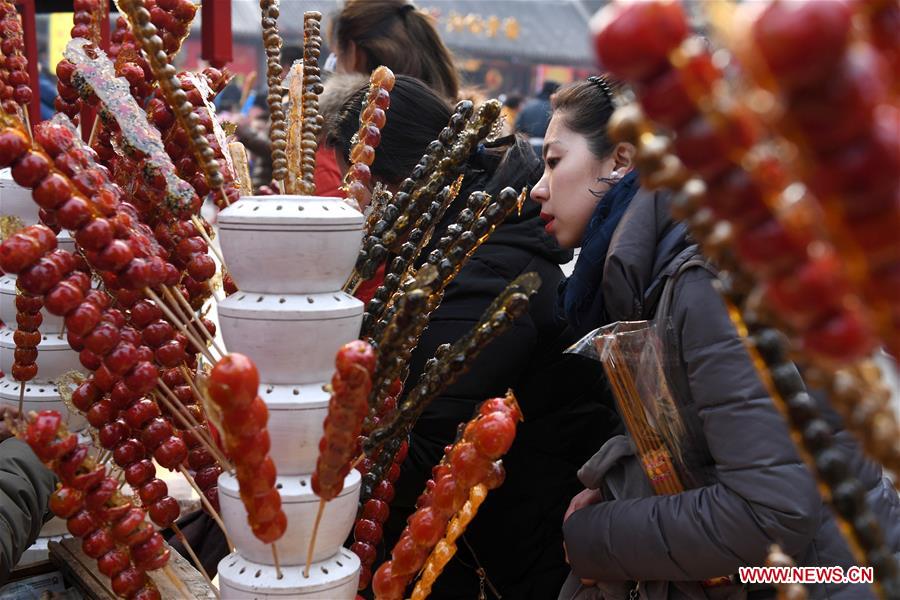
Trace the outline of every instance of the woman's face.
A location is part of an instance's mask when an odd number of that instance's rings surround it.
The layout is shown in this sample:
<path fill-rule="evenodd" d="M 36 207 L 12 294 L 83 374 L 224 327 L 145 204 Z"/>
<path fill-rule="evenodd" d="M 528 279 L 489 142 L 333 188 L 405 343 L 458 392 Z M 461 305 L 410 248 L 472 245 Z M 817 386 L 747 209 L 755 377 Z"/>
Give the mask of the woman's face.
<path fill-rule="evenodd" d="M 546 222 L 545 230 L 555 237 L 562 248 L 574 248 L 580 246 L 586 228 L 599 199 L 597 195 L 607 191 L 611 185 L 602 181 L 609 177 L 615 166 L 614 158 L 599 159 L 590 151 L 587 138 L 568 129 L 565 125 L 561 113 L 555 113 L 546 132 L 543 150 L 545 165 L 543 175 L 531 192 L 531 198 L 542 206 L 541 216 Z"/>

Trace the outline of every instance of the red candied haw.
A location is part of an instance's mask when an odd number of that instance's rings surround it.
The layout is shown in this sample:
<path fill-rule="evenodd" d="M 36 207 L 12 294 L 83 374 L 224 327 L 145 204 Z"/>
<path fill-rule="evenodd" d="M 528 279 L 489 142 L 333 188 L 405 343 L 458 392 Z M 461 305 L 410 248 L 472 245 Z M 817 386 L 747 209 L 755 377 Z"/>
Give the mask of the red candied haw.
<path fill-rule="evenodd" d="M 43 305 L 40 297 L 26 294 L 19 294 L 15 296 L 15 304 L 17 311 L 27 313 L 38 313 L 41 309 Z"/>
<path fill-rule="evenodd" d="M 206 490 L 216 485 L 218 478 L 222 471 L 218 464 L 213 464 L 198 470 L 195 477 L 195 481 L 201 490 Z"/>
<path fill-rule="evenodd" d="M 43 294 L 56 285 L 61 281 L 63 274 L 57 265 L 46 256 L 30 267 L 20 273 L 17 282 L 19 286 L 26 292 L 34 294 Z"/>
<path fill-rule="evenodd" d="M 142 433 L 142 440 L 146 447 L 154 451 L 160 444 L 171 436 L 173 432 L 172 426 L 164 418 L 157 417 L 145 424 Z"/>
<path fill-rule="evenodd" d="M 42 339 L 42 336 L 40 332 L 28 332 L 20 330 L 16 330 L 13 334 L 14 342 L 17 346 L 32 347 L 37 347 Z"/>
<path fill-rule="evenodd" d="M 117 596 L 124 598 L 130 598 L 140 590 L 147 583 L 147 577 L 143 570 L 133 567 L 129 567 L 117 574 L 112 580 L 112 589 Z"/>
<path fill-rule="evenodd" d="M 43 320 L 43 318 L 40 312 L 31 314 L 27 313 L 20 313 L 22 312 L 16 314 L 16 321 L 18 328 L 27 331 L 37 331 Z"/>
<path fill-rule="evenodd" d="M 82 38 L 86 39 L 90 37 L 91 29 L 89 25 L 85 24 L 76 24 L 70 31 L 70 37 L 75 38 Z"/>
<path fill-rule="evenodd" d="M 364 144 L 355 146 L 352 150 L 350 156 L 351 161 L 355 163 L 362 163 L 369 166 L 374 162 L 375 154 L 374 148 L 368 145 Z"/>
<path fill-rule="evenodd" d="M 72 190 L 66 179 L 59 174 L 53 173 L 43 179 L 34 189 L 32 195 L 35 202 L 42 208 L 49 210 L 55 210 L 67 200 L 71 197 Z"/>
<path fill-rule="evenodd" d="M 359 519 L 356 524 L 354 530 L 354 536 L 357 541 L 368 543 L 376 546 L 382 540 L 382 528 L 380 524 L 374 521 L 367 519 Z"/>
<path fill-rule="evenodd" d="M 259 466 L 254 468 L 250 472 L 246 472 L 241 469 L 238 470 L 238 477 L 240 484 L 241 493 L 250 496 L 261 496 L 265 494 L 270 494 L 276 483 L 276 467 L 270 456 L 266 458 Z"/>
<path fill-rule="evenodd" d="M 80 363 L 88 370 L 95 371 L 102 366 L 102 358 L 95 353 L 87 349 L 83 349 L 79 354 Z"/>
<path fill-rule="evenodd" d="M 14 97 L 16 102 L 23 105 L 27 105 L 31 101 L 33 94 L 31 88 L 27 85 L 19 85 L 15 87 Z"/>
<path fill-rule="evenodd" d="M 150 506 L 148 512 L 152 521 L 157 525 L 164 528 L 170 526 L 178 518 L 180 511 L 177 501 L 169 495 Z"/>
<path fill-rule="evenodd" d="M 109 270 L 114 272 L 118 272 L 130 263 L 134 257 L 133 253 L 128 243 L 122 240 L 117 239 L 110 242 L 98 256 L 98 267 Z"/>
<path fill-rule="evenodd" d="M 215 459 L 211 453 L 202 446 L 198 446 L 191 449 L 188 455 L 188 466 L 193 470 L 198 471 L 205 467 L 215 463 Z M 274 486 L 274 481 L 271 486 L 267 486 L 265 489 Z"/>
<path fill-rule="evenodd" d="M 838 361 L 845 362 L 867 355 L 872 349 L 874 342 L 862 317 L 856 312 L 845 311 L 816 326 L 803 336 L 803 344 L 810 351 Z"/>
<path fill-rule="evenodd" d="M 14 352 L 14 362 L 21 364 L 32 364 L 36 361 L 38 354 L 37 348 L 19 348 L 17 347 Z"/>
<path fill-rule="evenodd" d="M 115 410 L 110 401 L 105 399 L 97 402 L 92 406 L 86 414 L 86 418 L 93 427 L 98 428 L 114 419 L 116 415 Z"/>
<path fill-rule="evenodd" d="M 137 348 L 130 344 L 120 342 L 117 346 L 110 351 L 104 358 L 104 363 L 111 372 L 118 375 L 123 375 L 131 370 L 138 361 Z"/>
<path fill-rule="evenodd" d="M 428 507 L 417 511 L 410 517 L 409 524 L 409 533 L 412 539 L 419 545 L 428 548 L 433 547 L 442 537 L 448 520 L 432 507 Z"/>
<path fill-rule="evenodd" d="M 30 144 L 23 134 L 15 129 L 5 128 L 0 135 L 0 167 L 8 167 L 23 156 L 30 148 Z"/>
<path fill-rule="evenodd" d="M 11 172 L 14 181 L 23 187 L 32 188 L 50 173 L 50 163 L 44 155 L 32 151 L 27 153 L 21 157 L 13 164 Z"/>
<path fill-rule="evenodd" d="M 137 357 L 139 362 L 152 362 L 154 359 L 154 352 L 150 348 L 145 345 L 137 346 Z"/>
<path fill-rule="evenodd" d="M 114 448 L 124 439 L 128 432 L 128 426 L 120 419 L 102 426 L 98 432 L 98 436 L 101 446 L 106 449 L 110 449 Z"/>
<path fill-rule="evenodd" d="M 101 251 L 112 241 L 114 232 L 112 224 L 107 219 L 101 218 L 96 218 L 83 226 L 75 235 L 76 242 L 86 249 L 90 250 Z"/>
<path fill-rule="evenodd" d="M 157 319 L 161 319 L 163 315 L 161 310 L 152 302 L 148 300 L 142 300 L 131 307 L 131 318 L 134 325 L 139 328 L 143 328 Z"/>
<path fill-rule="evenodd" d="M 140 361 L 135 366 L 130 373 L 125 376 L 125 382 L 132 391 L 139 394 L 145 394 L 150 392 L 156 386 L 158 375 L 158 370 L 150 361 Z"/>
<path fill-rule="evenodd" d="M 67 529 L 73 536 L 81 538 L 85 537 L 98 528 L 99 524 L 97 520 L 90 511 L 82 510 L 67 519 Z"/>
<path fill-rule="evenodd" d="M 491 459 L 499 458 L 508 451 L 514 441 L 516 430 L 515 423 L 511 417 L 503 413 L 497 412 L 477 419 L 472 432 L 472 442 L 479 453 Z"/>
<path fill-rule="evenodd" d="M 366 542 L 356 541 L 351 545 L 350 550 L 356 554 L 360 559 L 361 563 L 364 565 L 369 565 L 374 564 L 374 562 L 377 557 L 377 551 L 374 545 L 368 543 Z"/>
<path fill-rule="evenodd" d="M 91 211 L 90 206 L 87 201 L 79 197 L 71 197 L 64 203 L 57 208 L 57 221 L 63 227 L 70 230 L 77 230 L 91 219 Z"/>
<path fill-rule="evenodd" d="M 90 510 L 99 510 L 109 501 L 118 490 L 119 484 L 118 480 L 110 477 L 106 477 L 96 486 L 91 489 L 85 498 L 85 506 Z"/>
<path fill-rule="evenodd" d="M 790 232 L 776 219 L 770 218 L 759 225 L 742 233 L 736 241 L 736 252 L 751 268 L 764 271 L 772 271 L 803 263 L 806 259 L 807 247 L 811 240 L 806 237 L 801 238 L 798 232 Z"/>
<path fill-rule="evenodd" d="M 11 371 L 13 378 L 17 381 L 23 382 L 32 380 L 38 374 L 38 368 L 36 364 L 22 365 L 14 362 Z"/>
<path fill-rule="evenodd" d="M 268 522 L 275 518 L 277 514 L 281 509 L 281 500 L 280 495 L 277 489 L 271 488 L 266 493 L 255 496 L 249 496 L 242 492 L 242 498 L 245 502 L 250 520 L 251 522 L 255 521 L 259 523 L 263 523 Z"/>
<path fill-rule="evenodd" d="M 114 374 L 108 370 L 104 364 L 94 371 L 94 383 L 99 389 L 105 393 L 109 393 L 121 378 L 120 376 Z"/>
<path fill-rule="evenodd" d="M 182 439 L 175 436 L 171 436 L 163 441 L 156 449 L 154 453 L 154 457 L 161 466 L 170 470 L 177 470 L 187 457 L 188 453 L 186 445 Z"/>
<path fill-rule="evenodd" d="M 175 332 L 171 324 L 164 320 L 160 319 L 144 327 L 141 333 L 142 339 L 145 344 L 153 348 L 157 348 L 165 342 L 171 339 Z"/>
<path fill-rule="evenodd" d="M 413 575 L 419 571 L 424 564 L 429 554 L 429 548 L 421 546 L 414 541 L 407 528 L 404 532 L 393 548 L 391 555 L 391 562 L 393 572 L 399 575 Z"/>
<path fill-rule="evenodd" d="M 489 471 L 482 483 L 486 486 L 488 490 L 493 490 L 499 488 L 503 483 L 505 481 L 506 473 L 501 461 L 495 461 L 491 466 Z"/>
<path fill-rule="evenodd" d="M 151 479 L 155 477 L 155 468 L 152 462 L 148 458 L 129 465 L 125 469 L 125 478 L 129 485 L 133 488 L 139 487 Z"/>
<path fill-rule="evenodd" d="M 363 111 L 362 117 L 363 121 L 373 124 L 377 128 L 382 129 L 386 123 L 386 114 L 383 109 L 373 104 L 367 104 L 365 109 Z"/>
<path fill-rule="evenodd" d="M 104 355 L 116 347 L 120 339 L 120 329 L 115 325 L 109 322 L 101 321 L 84 339 L 84 346 L 90 351 L 100 356 Z"/>
<path fill-rule="evenodd" d="M 86 301 L 94 305 L 102 311 L 110 306 L 111 300 L 109 295 L 99 290 L 93 290 L 86 293 L 85 297 Z"/>
<path fill-rule="evenodd" d="M 187 267 L 189 274 L 198 281 L 206 281 L 215 275 L 216 269 L 216 264 L 212 257 L 206 254 L 199 254 L 194 256 L 188 264 Z"/>
<path fill-rule="evenodd" d="M 375 499 L 370 499 L 363 505 L 363 518 L 371 520 L 383 524 L 389 515 L 389 508 L 386 502 Z"/>
<path fill-rule="evenodd" d="M 379 146 L 381 139 L 381 133 L 378 127 L 373 124 L 369 124 L 365 126 L 360 139 L 363 143 L 372 147 L 373 149 Z"/>
<path fill-rule="evenodd" d="M 152 479 L 139 488 L 139 493 L 141 501 L 144 506 L 148 506 L 153 504 L 167 495 L 168 493 L 167 485 L 160 479 Z"/>
<path fill-rule="evenodd" d="M 82 509 L 84 502 L 84 494 L 80 491 L 67 486 L 63 486 L 59 488 L 50 496 L 48 505 L 51 511 L 57 516 L 63 518 L 69 518 Z"/>
<path fill-rule="evenodd" d="M 131 547 L 130 550 L 133 561 L 136 565 L 147 562 L 161 553 L 164 549 L 164 541 L 161 535 L 156 533 L 146 541 Z"/>
<path fill-rule="evenodd" d="M 80 304 L 77 308 L 66 315 L 65 324 L 68 330 L 79 336 L 84 336 L 90 332 L 99 323 L 101 316 L 101 312 L 99 308 L 92 303 L 85 301 Z"/>
<path fill-rule="evenodd" d="M 372 578 L 371 565 L 362 565 L 360 569 L 357 591 L 362 591 L 366 589 L 369 585 Z M 362 596 L 357 595 L 357 599 Z"/>
<path fill-rule="evenodd" d="M 753 38 L 760 53 L 772 73 L 784 87 L 795 87 L 823 80 L 830 76 L 844 52 L 848 42 L 851 28 L 852 13 L 848 4 L 841 2 L 776 2 L 768 5 L 752 26 Z"/>
<path fill-rule="evenodd" d="M 279 539 L 285 533 L 287 526 L 287 521 L 286 516 L 280 509 L 271 520 L 266 521 L 262 521 L 252 524 L 252 530 L 255 536 L 264 543 L 271 543 Z"/>
<path fill-rule="evenodd" d="M 392 561 L 387 561 L 379 567 L 372 579 L 372 588 L 378 598 L 386 600 L 402 600 L 408 581 L 406 576 L 394 572 L 393 569 Z"/>
<path fill-rule="evenodd" d="M 369 166 L 361 163 L 354 163 L 350 168 L 348 172 L 348 176 L 363 184 L 364 186 L 368 186 L 371 182 L 371 171 Z"/>
<path fill-rule="evenodd" d="M 253 468 L 263 462 L 268 454 L 271 446 L 271 441 L 267 430 L 263 430 L 254 436 L 246 438 L 239 438 L 235 440 L 226 439 L 228 452 L 233 456 L 241 456 L 244 464 L 248 468 Z"/>
<path fill-rule="evenodd" d="M 115 543 L 107 529 L 100 528 L 88 535 L 82 542 L 82 549 L 86 555 L 92 558 L 97 559 L 115 548 Z"/>
<path fill-rule="evenodd" d="M 432 494 L 432 508 L 444 516 L 449 517 L 457 513 L 467 500 L 468 494 L 466 490 L 463 486 L 459 485 L 455 477 L 448 473 L 437 479 Z"/>
<path fill-rule="evenodd" d="M 204 240 L 198 236 L 182 239 L 177 245 L 175 250 L 176 256 L 187 263 L 196 254 L 206 254 L 208 250 L 208 246 Z"/>
<path fill-rule="evenodd" d="M 97 562 L 99 571 L 106 576 L 113 579 L 127 568 L 130 564 L 130 560 L 128 554 L 123 550 L 119 549 L 115 549 L 101 556 Z"/>
<path fill-rule="evenodd" d="M 681 3 L 646 2 L 624 5 L 609 6 L 601 15 L 600 28 L 595 33 L 595 50 L 602 66 L 620 79 L 631 80 L 646 80 L 666 69 L 669 64 L 668 57 L 670 52 L 677 47 L 688 34 L 688 24 Z"/>
<path fill-rule="evenodd" d="M 143 344 L 143 341 L 140 333 L 132 327 L 126 327 L 121 328 L 120 332 L 121 340 L 126 343 L 133 345 L 137 347 Z"/>
<path fill-rule="evenodd" d="M 232 353 L 222 358 L 212 369 L 209 379 L 209 390 L 214 400 L 219 406 L 228 411 L 236 411 L 248 407 L 256 398 L 259 385 L 259 375 L 254 363 L 246 356 L 236 353 Z"/>
<path fill-rule="evenodd" d="M 173 388 L 184 385 L 185 381 L 183 375 L 179 369 L 169 368 L 164 371 L 161 376 L 164 383 L 171 388 Z"/>
<path fill-rule="evenodd" d="M 101 398 L 101 393 L 89 380 L 79 385 L 72 393 L 72 401 L 76 408 L 83 412 L 89 410 L 90 406 Z"/>
<path fill-rule="evenodd" d="M 0 246 L 0 268 L 7 273 L 18 273 L 29 266 L 33 264 L 40 258 L 44 251 L 33 239 L 21 234 L 16 234 L 6 239 Z"/>
<path fill-rule="evenodd" d="M 152 401 L 147 399 L 143 399 L 135 403 L 123 412 L 122 416 L 129 427 L 136 430 L 142 428 L 144 424 L 154 418 L 158 417 L 160 413 L 157 404 Z"/>
<path fill-rule="evenodd" d="M 395 492 L 392 484 L 388 480 L 383 480 L 378 483 L 373 491 L 373 497 L 389 504 L 393 500 Z"/>
<path fill-rule="evenodd" d="M 144 521 L 144 510 L 140 508 L 130 508 L 123 517 L 119 519 L 113 524 L 111 532 L 113 536 L 117 541 L 121 542 L 128 538 Z"/>
<path fill-rule="evenodd" d="M 52 289 L 45 297 L 45 306 L 48 312 L 54 315 L 60 316 L 64 316 L 78 307 L 84 298 L 83 292 L 77 287 L 71 284 L 67 281 L 63 281 Z"/>
<path fill-rule="evenodd" d="M 114 406 L 120 410 L 124 410 L 130 407 L 138 398 L 138 396 L 128 388 L 124 381 L 119 381 L 113 386 L 109 397 Z"/>
<path fill-rule="evenodd" d="M 263 400 L 258 395 L 246 409 L 238 411 L 230 411 L 225 414 L 223 426 L 229 434 L 238 437 L 245 437 L 254 435 L 265 427 L 268 420 L 268 410 Z"/>
<path fill-rule="evenodd" d="M 487 473 L 490 467 L 491 462 L 481 455 L 471 442 L 465 442 L 456 446 L 451 453 L 450 462 L 453 472 L 462 486 L 469 487 L 478 483 Z"/>
<path fill-rule="evenodd" d="M 148 105 L 148 112 L 154 124 L 161 132 L 165 132 L 174 124 L 175 120 L 174 114 L 168 108 L 162 100 L 153 98 Z"/>
<path fill-rule="evenodd" d="M 115 449 L 113 453 L 113 458 L 118 465 L 123 466 L 127 466 L 146 458 L 146 450 L 143 444 L 138 440 L 134 438 L 129 438 L 120 443 Z"/>

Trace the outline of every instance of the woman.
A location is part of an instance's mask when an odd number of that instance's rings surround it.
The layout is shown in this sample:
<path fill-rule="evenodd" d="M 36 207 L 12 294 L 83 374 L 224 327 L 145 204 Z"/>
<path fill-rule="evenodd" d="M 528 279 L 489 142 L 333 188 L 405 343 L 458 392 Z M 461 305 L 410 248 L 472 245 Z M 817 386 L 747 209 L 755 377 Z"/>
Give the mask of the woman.
<path fill-rule="evenodd" d="M 585 359 L 560 354 L 575 338 L 555 316 L 556 289 L 563 278 L 559 266 L 570 258 L 544 231 L 537 205 L 528 201 L 520 214 L 513 213 L 473 255 L 450 286 L 413 355 L 406 387 L 410 389 L 440 344 L 451 343 L 471 329 L 496 295 L 520 274 L 536 271 L 544 284 L 531 300 L 529 313 L 483 351 L 467 373 L 428 407 L 412 431 L 409 455 L 404 464 L 385 538 L 390 550 L 446 445 L 455 439 L 458 424 L 469 419 L 478 403 L 514 388 L 525 416 L 510 452 L 504 458 L 507 474 L 506 483 L 491 493 L 467 532 L 458 554 L 439 579 L 431 597 L 471 600 L 483 585 L 493 597 L 541 600 L 555 596 L 569 569 L 565 566 L 559 524 L 572 493 L 579 488 L 575 474 L 580 463 L 594 452 L 617 424 L 605 391 L 599 366 Z M 451 117 L 450 107 L 422 82 L 400 75 L 391 94 L 391 106 L 372 169 L 373 178 L 392 188 L 400 184 Z M 454 220 L 471 191 L 485 190 L 494 195 L 507 185 L 519 189 L 536 181 L 541 165 L 526 142 L 509 137 L 486 146 L 468 161 L 461 192 L 438 227 L 434 240 Z M 345 166 L 352 136 L 356 131 L 365 87 L 348 100 L 329 137 Z"/>
<path fill-rule="evenodd" d="M 397 74 L 409 75 L 422 81 L 441 96 L 449 101 L 456 101 L 459 91 L 459 76 L 453 63 L 451 54 L 441 39 L 430 17 L 404 0 L 347 0 L 342 10 L 332 20 L 330 45 L 335 49 L 338 72 L 359 72 L 367 75 L 381 65 L 387 66 Z"/>
<path fill-rule="evenodd" d="M 777 543 L 802 566 L 847 566 L 855 564 L 813 479 L 796 454 L 785 423 L 772 404 L 712 282 L 714 276 L 704 268 L 677 269 L 696 253 L 682 227 L 670 218 L 668 193 L 641 191 L 633 164 L 634 148 L 628 144 L 613 144 L 605 134 L 606 123 L 613 111 L 612 92 L 604 80 L 595 78 L 568 86 L 557 94 L 544 148 L 546 170 L 530 196 L 541 205 L 547 229 L 563 247 L 583 246 L 575 271 L 562 292 L 561 303 L 568 321 L 582 332 L 617 321 L 671 318 L 678 355 L 670 380 L 690 431 L 698 431 L 698 475 L 704 484 L 674 496 L 654 496 L 633 455 L 633 448 L 625 436 L 612 439 L 578 473 L 589 489 L 576 496 L 566 514 L 563 534 L 573 574 L 559 598 L 630 598 L 637 586 L 643 598 L 771 597 L 771 590 L 746 590 L 735 584 L 711 588 L 707 580 L 735 574 L 740 566 L 762 566 L 770 545 Z M 896 493 L 882 480 L 880 468 L 864 459 L 844 432 L 837 436 L 867 488 L 869 500 L 887 530 L 889 547 L 898 549 L 898 503 Z M 810 597 L 868 598 L 872 592 L 862 585 L 810 586 Z M 655 314 L 660 295 L 672 292 L 667 315 Z"/>

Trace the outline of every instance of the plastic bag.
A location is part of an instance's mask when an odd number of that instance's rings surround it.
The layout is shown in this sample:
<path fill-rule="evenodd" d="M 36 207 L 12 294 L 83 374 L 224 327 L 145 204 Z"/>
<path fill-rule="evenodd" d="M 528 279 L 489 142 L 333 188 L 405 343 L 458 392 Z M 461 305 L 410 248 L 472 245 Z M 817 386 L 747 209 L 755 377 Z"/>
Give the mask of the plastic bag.
<path fill-rule="evenodd" d="M 685 479 L 692 479 L 685 463 L 685 445 L 690 441 L 686 428 L 666 374 L 667 353 L 663 341 L 666 337 L 663 327 L 669 326 L 651 321 L 624 321 L 614 323 L 591 332 L 566 351 L 588 357 L 602 363 L 615 398 L 619 412 L 633 440 L 643 469 L 656 494 L 677 494 L 687 488 Z"/>

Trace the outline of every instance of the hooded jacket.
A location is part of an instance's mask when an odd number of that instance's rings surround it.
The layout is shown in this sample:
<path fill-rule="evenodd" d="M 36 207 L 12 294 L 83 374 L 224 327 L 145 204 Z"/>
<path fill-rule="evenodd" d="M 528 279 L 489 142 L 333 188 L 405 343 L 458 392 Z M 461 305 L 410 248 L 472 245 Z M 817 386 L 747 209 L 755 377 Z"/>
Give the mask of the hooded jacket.
<path fill-rule="evenodd" d="M 475 569 L 484 568 L 489 599 L 492 585 L 503 597 L 522 600 L 554 598 L 568 572 L 562 548 L 561 522 L 570 498 L 580 489 L 575 471 L 619 425 L 599 364 L 579 356 L 561 354 L 576 338 L 556 315 L 557 290 L 563 278 L 559 265 L 569 261 L 572 253 L 561 250 L 544 229 L 539 206 L 528 200 L 521 215 L 512 214 L 473 255 L 450 286 L 412 357 L 407 387 L 411 387 L 440 344 L 451 343 L 471 329 L 494 298 L 518 275 L 537 271 L 543 284 L 531 300 L 528 312 L 513 327 L 485 348 L 458 382 L 448 388 L 424 412 L 412 431 L 409 455 L 403 466 L 385 535 L 386 549 L 391 549 L 445 448 L 456 439 L 457 425 L 471 418 L 478 403 L 513 389 L 524 413 L 513 446 L 503 459 L 506 471 L 505 484 L 490 493 L 459 545 L 458 553 L 438 580 L 430 598 L 477 599 L 480 585 Z M 454 217 L 448 214 L 438 232 Z"/>
<path fill-rule="evenodd" d="M 610 459 L 628 457 L 629 452 L 614 440 L 605 446 L 582 471 L 587 484 L 613 483 L 612 499 L 574 512 L 564 525 L 565 541 L 574 575 L 603 582 L 641 581 L 645 598 L 691 598 L 724 597 L 718 588 L 701 589 L 695 582 L 736 573 L 739 566 L 762 566 L 770 545 L 777 543 L 802 566 L 849 566 L 855 563 L 813 478 L 800 459 L 789 436 L 788 427 L 770 399 L 712 281 L 714 276 L 702 267 L 684 271 L 673 283 L 670 315 L 677 367 L 670 383 L 688 422 L 699 430 L 698 473 L 705 484 L 672 496 L 653 496 L 641 469 L 632 469 L 623 478 L 622 462 Z M 669 215 L 669 195 L 640 191 L 617 228 L 607 254 L 602 284 L 607 321 L 653 319 L 664 274 L 673 261 L 683 256 L 689 244 Z M 868 493 L 869 503 L 884 528 L 888 547 L 896 552 L 900 544 L 900 508 L 895 490 L 883 479 L 880 467 L 865 458 L 847 432 L 840 431 L 840 420 L 820 397 L 820 406 L 834 426 L 836 441 Z M 873 598 L 870 588 L 857 585 L 809 586 L 810 598 Z M 610 600 L 629 596 L 603 595 Z"/>

